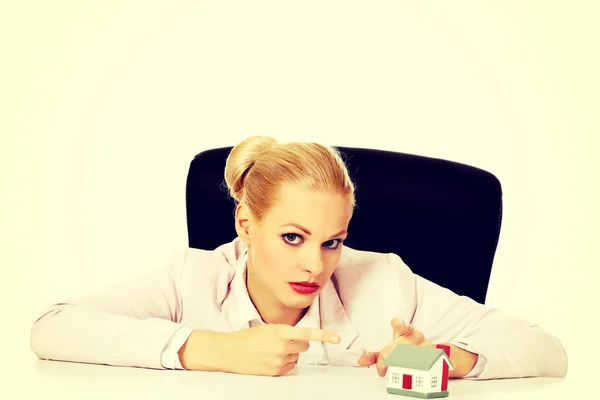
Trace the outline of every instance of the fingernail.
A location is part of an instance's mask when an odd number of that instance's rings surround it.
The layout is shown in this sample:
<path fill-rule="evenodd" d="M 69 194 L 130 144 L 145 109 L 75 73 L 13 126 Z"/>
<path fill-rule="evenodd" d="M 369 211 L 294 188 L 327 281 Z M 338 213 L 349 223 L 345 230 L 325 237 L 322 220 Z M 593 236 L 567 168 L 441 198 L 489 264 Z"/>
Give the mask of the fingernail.
<path fill-rule="evenodd" d="M 335 336 L 333 339 L 333 340 L 335 343 L 339 343 L 340 342 L 340 338 L 339 336 Z"/>

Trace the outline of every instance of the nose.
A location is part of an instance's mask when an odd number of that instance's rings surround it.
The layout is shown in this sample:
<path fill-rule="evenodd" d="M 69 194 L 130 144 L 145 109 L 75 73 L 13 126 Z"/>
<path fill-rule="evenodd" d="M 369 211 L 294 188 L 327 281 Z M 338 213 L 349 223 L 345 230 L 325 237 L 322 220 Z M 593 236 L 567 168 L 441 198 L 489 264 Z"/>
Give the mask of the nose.
<path fill-rule="evenodd" d="M 307 256 L 304 261 L 304 269 L 309 272 L 313 276 L 317 276 L 321 274 L 324 270 L 325 264 L 321 251 L 316 252 L 313 250 Z"/>

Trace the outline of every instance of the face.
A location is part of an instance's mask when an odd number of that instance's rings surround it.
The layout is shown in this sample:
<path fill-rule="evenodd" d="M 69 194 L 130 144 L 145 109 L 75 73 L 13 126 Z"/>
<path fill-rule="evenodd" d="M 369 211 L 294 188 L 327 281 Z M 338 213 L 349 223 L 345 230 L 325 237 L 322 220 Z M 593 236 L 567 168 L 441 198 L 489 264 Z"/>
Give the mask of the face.
<path fill-rule="evenodd" d="M 346 237 L 352 212 L 347 199 L 341 195 L 318 191 L 304 189 L 294 185 L 287 185 L 282 187 L 277 201 L 259 223 L 251 221 L 247 224 L 247 235 L 244 240 L 249 244 L 248 263 L 248 286 L 253 285 L 252 292 L 262 297 L 263 302 L 275 303 L 284 308 L 304 309 L 310 305 L 330 278 L 341 256 L 342 242 Z"/>

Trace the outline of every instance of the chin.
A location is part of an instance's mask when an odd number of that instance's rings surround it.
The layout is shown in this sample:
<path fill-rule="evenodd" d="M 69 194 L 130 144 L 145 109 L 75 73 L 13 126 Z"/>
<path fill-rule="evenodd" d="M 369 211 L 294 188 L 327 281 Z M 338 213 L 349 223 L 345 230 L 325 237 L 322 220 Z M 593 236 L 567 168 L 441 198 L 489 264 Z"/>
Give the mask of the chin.
<path fill-rule="evenodd" d="M 309 307 L 313 303 L 317 296 L 318 296 L 319 292 L 311 295 L 304 295 L 296 294 L 288 295 L 283 298 L 281 302 L 286 306 L 291 308 L 303 309 Z"/>

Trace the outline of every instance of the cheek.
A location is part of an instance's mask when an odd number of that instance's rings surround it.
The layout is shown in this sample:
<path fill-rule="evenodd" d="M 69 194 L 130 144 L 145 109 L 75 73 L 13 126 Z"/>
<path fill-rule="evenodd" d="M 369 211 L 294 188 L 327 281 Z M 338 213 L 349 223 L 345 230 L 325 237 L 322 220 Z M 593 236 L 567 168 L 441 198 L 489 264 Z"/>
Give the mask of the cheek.
<path fill-rule="evenodd" d="M 282 244 L 278 237 L 266 239 L 262 238 L 254 244 L 253 249 L 254 255 L 253 259 L 256 272 L 260 276 L 262 280 L 270 281 L 273 280 L 284 273 L 285 269 L 286 260 L 289 260 L 289 256 L 286 251 L 287 249 Z"/>
<path fill-rule="evenodd" d="M 324 257 L 325 268 L 324 273 L 331 275 L 335 269 L 341 257 L 341 253 L 339 252 L 331 252 Z"/>

